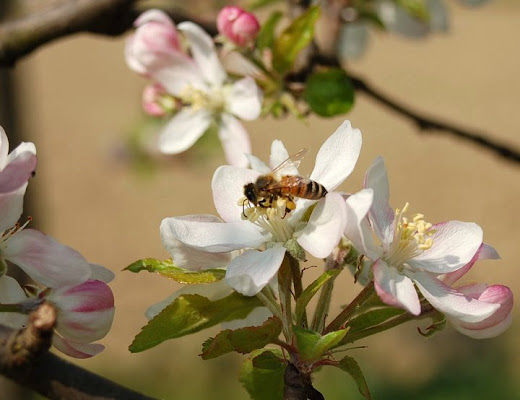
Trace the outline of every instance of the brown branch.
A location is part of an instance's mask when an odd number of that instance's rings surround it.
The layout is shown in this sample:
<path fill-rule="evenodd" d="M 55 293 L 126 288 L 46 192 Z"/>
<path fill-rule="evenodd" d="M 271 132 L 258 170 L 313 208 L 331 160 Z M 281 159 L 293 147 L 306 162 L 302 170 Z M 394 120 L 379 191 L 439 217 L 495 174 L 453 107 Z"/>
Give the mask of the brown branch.
<path fill-rule="evenodd" d="M 53 332 L 56 322 L 56 311 L 53 306 L 44 302 L 39 308 L 30 315 L 28 327 L 18 331 L 0 325 L 0 373 L 18 383 L 33 390 L 50 399 L 65 399 L 88 400 L 100 399 L 141 400 L 150 400 L 151 398 L 140 394 L 67 362 L 60 358 L 48 352 L 52 339 Z"/>
<path fill-rule="evenodd" d="M 14 20 L 5 22 L 0 25 L 0 66 L 12 67 L 19 60 L 39 47 L 56 39 L 77 33 L 84 32 L 110 36 L 117 36 L 122 34 L 132 27 L 133 22 L 144 9 L 138 6 L 139 0 L 60 0 L 49 7 L 33 12 Z M 195 21 L 211 34 L 216 34 L 216 27 L 173 9 L 164 9 L 173 19 L 177 23 L 187 20 Z"/>
<path fill-rule="evenodd" d="M 313 387 L 311 380 L 310 375 L 302 373 L 293 363 L 289 363 L 286 368 L 284 374 L 284 400 L 324 400 L 324 396 L 319 391 Z"/>

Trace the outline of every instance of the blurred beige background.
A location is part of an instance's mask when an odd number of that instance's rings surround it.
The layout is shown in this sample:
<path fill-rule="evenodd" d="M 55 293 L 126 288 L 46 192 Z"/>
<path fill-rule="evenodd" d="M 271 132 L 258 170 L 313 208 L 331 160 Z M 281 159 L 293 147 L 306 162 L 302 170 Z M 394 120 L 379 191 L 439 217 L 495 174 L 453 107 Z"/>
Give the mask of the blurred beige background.
<path fill-rule="evenodd" d="M 91 261 L 107 266 L 117 274 L 112 286 L 116 297 L 117 310 L 112 332 L 102 341 L 108 348 L 98 357 L 78 362 L 83 366 L 147 394 L 167 399 L 203 398 L 244 399 L 248 397 L 236 380 L 240 358 L 229 356 L 205 363 L 197 356 L 202 342 L 216 331 L 206 331 L 190 337 L 169 341 L 143 354 L 130 354 L 126 348 L 145 323 L 144 312 L 149 305 L 163 299 L 179 286 L 152 274 L 134 274 L 120 271 L 130 263 L 144 257 L 167 258 L 161 246 L 158 229 L 162 217 L 200 213 L 215 213 L 211 200 L 210 181 L 214 169 L 224 161 L 221 154 L 194 164 L 179 157 L 145 180 L 114 156 L 115 150 L 141 119 L 140 98 L 145 81 L 126 67 L 123 56 L 124 40 L 80 35 L 56 42 L 37 51 L 17 65 L 18 105 L 24 139 L 37 143 L 39 162 L 37 174 L 30 186 L 39 228 L 77 250 Z M 370 46 L 363 58 L 349 67 L 389 94 L 425 112 L 471 128 L 491 132 L 495 138 L 520 148 L 520 57 L 518 39 L 520 32 L 520 2 L 496 1 L 480 8 L 464 8 L 450 1 L 452 32 L 422 40 L 411 40 L 372 31 Z M 364 144 L 357 168 L 341 189 L 352 191 L 360 189 L 364 173 L 376 155 L 384 156 L 390 176 L 393 207 L 400 207 L 408 200 L 413 212 L 422 212 L 430 222 L 453 219 L 478 222 L 484 229 L 485 241 L 495 246 L 503 257 L 499 262 L 482 262 L 472 272 L 472 279 L 509 285 L 517 296 L 520 292 L 520 238 L 519 231 L 520 167 L 456 139 L 439 134 L 422 135 L 408 122 L 359 94 L 354 111 L 347 116 L 363 133 Z M 513 327 L 500 338 L 474 343 L 449 329 L 428 340 L 418 335 L 414 323 L 366 342 L 369 348 L 354 351 L 371 384 L 377 386 L 379 377 L 411 387 L 425 385 L 452 356 L 462 359 L 475 351 L 483 357 L 500 352 L 507 355 L 501 367 L 512 377 L 520 375 L 519 313 L 516 307 Z M 270 119 L 247 123 L 256 155 L 266 159 L 271 140 L 281 138 L 292 152 L 307 146 L 314 152 L 344 118 L 326 119 L 312 118 L 305 124 L 292 119 L 275 121 Z M 336 292 L 335 308 L 348 302 L 359 289 L 345 273 Z M 327 369 L 321 372 L 317 387 L 327 393 Z M 309 155 L 301 168 L 311 172 L 314 158 Z M 334 385 L 351 384 L 346 376 L 334 381 Z M 343 398 L 341 394 L 330 394 L 326 399 Z M 218 385 L 223 394 L 211 391 Z M 511 398 L 520 398 L 517 391 Z"/>

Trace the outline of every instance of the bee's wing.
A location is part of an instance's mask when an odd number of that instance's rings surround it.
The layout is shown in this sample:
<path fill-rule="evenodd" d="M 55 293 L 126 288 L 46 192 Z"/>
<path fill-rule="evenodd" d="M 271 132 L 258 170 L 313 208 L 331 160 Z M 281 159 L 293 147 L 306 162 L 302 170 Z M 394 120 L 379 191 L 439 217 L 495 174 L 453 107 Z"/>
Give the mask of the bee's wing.
<path fill-rule="evenodd" d="M 301 161 L 305 156 L 308 153 L 309 149 L 305 148 L 303 148 L 296 153 L 292 155 L 285 160 L 283 162 L 273 169 L 272 173 L 278 175 L 283 175 L 283 170 L 288 168 L 289 167 L 293 167 L 291 168 L 297 169 Z"/>

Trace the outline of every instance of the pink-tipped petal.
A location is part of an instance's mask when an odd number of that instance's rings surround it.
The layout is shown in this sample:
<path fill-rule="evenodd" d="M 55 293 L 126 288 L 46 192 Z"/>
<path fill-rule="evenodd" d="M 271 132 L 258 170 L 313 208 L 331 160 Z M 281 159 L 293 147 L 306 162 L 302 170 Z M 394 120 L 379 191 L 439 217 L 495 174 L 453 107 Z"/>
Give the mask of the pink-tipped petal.
<path fill-rule="evenodd" d="M 406 276 L 401 274 L 395 268 L 389 267 L 383 260 L 377 260 L 373 266 L 373 271 L 375 288 L 378 295 L 383 302 L 392 306 L 404 309 L 414 315 L 420 315 L 421 308 L 418 296 L 412 280 Z"/>
<path fill-rule="evenodd" d="M 31 151 L 23 151 L 13 157 L 14 152 L 8 156 L 8 163 L 4 169 L 0 173 L 0 195 L 8 194 L 19 189 L 27 183 L 35 171 L 37 162 L 36 154 Z M 31 142 L 31 148 L 35 148 Z"/>
<path fill-rule="evenodd" d="M 233 259 L 228 268 L 226 274 L 226 282 L 238 292 L 247 296 L 254 296 L 264 288 L 276 275 L 280 267 L 286 251 L 282 245 L 278 244 L 264 251 L 253 250 L 249 250 Z"/>
<path fill-rule="evenodd" d="M 52 288 L 75 285 L 85 281 L 91 276 L 91 269 L 88 263 L 80 253 L 73 249 L 58 242 L 52 238 L 38 231 L 31 229 L 26 229 L 14 234 L 4 245 L 3 252 L 4 257 L 20 267 L 33 279 L 37 282 L 45 286 Z"/>
<path fill-rule="evenodd" d="M 66 340 L 60 336 L 54 333 L 53 338 L 53 345 L 56 349 L 65 354 L 71 357 L 79 359 L 84 359 L 92 357 L 102 352 L 105 348 L 103 345 L 95 343 L 76 343 L 72 341 Z"/>
<path fill-rule="evenodd" d="M 337 129 L 324 143 L 317 154 L 315 167 L 309 179 L 315 180 L 324 186 L 330 192 L 337 188 L 350 174 L 353 170 L 358 159 L 362 142 L 361 131 L 358 129 L 353 129 L 349 121 L 344 121 Z"/>
<path fill-rule="evenodd" d="M 248 132 L 245 129 L 240 121 L 230 114 L 221 114 L 221 123 L 219 127 L 218 135 L 223 147 L 227 160 L 229 164 L 238 167 L 247 167 L 249 162 L 245 154 L 251 153 L 251 145 Z"/>
<path fill-rule="evenodd" d="M 432 247 L 407 262 L 414 268 L 426 270 L 433 273 L 440 274 L 452 272 L 466 265 L 473 257 L 482 244 L 483 233 L 481 228 L 477 224 L 457 221 L 450 221 L 434 225 L 433 228 L 436 232 L 431 236 L 433 243 Z"/>
<path fill-rule="evenodd" d="M 373 205 L 370 211 L 370 218 L 374 231 L 383 244 L 388 245 L 394 240 L 394 223 L 395 215 L 394 210 L 390 207 L 389 202 L 390 193 L 389 188 L 389 183 L 386 168 L 382 157 L 377 157 L 367 172 L 365 178 L 364 187 L 374 189 L 374 196 Z"/>

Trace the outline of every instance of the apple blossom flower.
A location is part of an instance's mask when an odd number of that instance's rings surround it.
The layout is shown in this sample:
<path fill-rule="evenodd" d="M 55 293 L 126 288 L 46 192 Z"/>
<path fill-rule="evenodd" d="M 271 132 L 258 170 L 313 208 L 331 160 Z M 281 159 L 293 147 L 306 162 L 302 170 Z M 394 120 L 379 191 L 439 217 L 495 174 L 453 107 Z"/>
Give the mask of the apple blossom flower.
<path fill-rule="evenodd" d="M 225 6 L 219 13 L 217 17 L 217 28 L 220 34 L 221 34 L 235 44 L 239 46 L 243 46 L 254 41 L 260 30 L 260 25 L 254 14 L 247 12 L 241 8 L 236 6 Z"/>
<path fill-rule="evenodd" d="M 319 200 L 296 199 L 296 208 L 288 214 L 277 207 L 270 208 L 252 207 L 244 208 L 244 185 L 254 181 L 261 175 L 269 172 L 289 157 L 281 141 L 274 141 L 271 148 L 270 168 L 257 158 L 249 155 L 252 169 L 229 166 L 222 166 L 217 169 L 212 179 L 213 200 L 222 220 L 196 219 L 192 216 L 167 218 L 162 221 L 161 234 L 167 244 L 172 238 L 190 248 L 199 251 L 220 254 L 232 251 L 241 251 L 239 255 L 233 258 L 227 268 L 225 281 L 238 292 L 248 296 L 256 295 L 275 277 L 288 248 L 300 248 L 319 258 L 327 257 L 340 240 L 345 226 L 345 202 L 341 194 L 333 192 L 351 173 L 357 161 L 361 145 L 361 132 L 351 127 L 350 122 L 346 121 L 324 142 L 317 155 L 315 167 L 309 178 L 325 186 L 329 194 Z M 287 165 L 279 174 L 299 175 L 295 165 Z"/>
<path fill-rule="evenodd" d="M 440 277 L 439 279 L 445 284 L 453 287 L 467 297 L 483 302 L 500 305 L 491 316 L 481 321 L 475 322 L 467 322 L 459 320 L 456 316 L 452 316 L 446 312 L 446 318 L 456 330 L 472 338 L 481 339 L 494 337 L 504 332 L 512 324 L 513 293 L 507 286 L 499 285 L 490 285 L 479 283 L 462 284 L 453 285 L 457 281 L 469 271 L 478 260 L 489 259 L 499 259 L 500 257 L 494 248 L 487 244 L 483 243 L 470 262 L 458 270 Z"/>
<path fill-rule="evenodd" d="M 51 290 L 44 298 L 57 308 L 57 320 L 56 331 L 53 337 L 53 346 L 62 352 L 74 358 L 86 358 L 94 356 L 103 350 L 104 346 L 93 342 L 105 337 L 111 327 L 114 315 L 114 297 L 112 291 L 106 283 L 100 280 L 90 279 L 78 285 Z"/>
<path fill-rule="evenodd" d="M 355 224 L 348 224 L 344 234 L 353 242 L 357 249 L 373 262 L 372 270 L 375 288 L 381 300 L 387 304 L 404 309 L 414 315 L 419 315 L 421 311 L 420 300 L 415 285 L 427 301 L 436 309 L 464 323 L 475 323 L 484 321 L 494 313 L 499 306 L 467 295 L 443 283 L 439 276 L 455 272 L 469 263 L 482 245 L 482 229 L 476 224 L 457 221 L 451 221 L 433 225 L 426 222 L 421 214 L 417 214 L 410 220 L 405 217 L 407 205 L 401 210 L 392 210 L 389 205 L 389 186 L 386 170 L 382 158 L 377 158 L 365 176 L 365 187 L 373 189 L 373 203 L 368 215 L 369 225 L 365 220 Z M 378 239 L 379 243 L 374 240 L 372 233 Z"/>
<path fill-rule="evenodd" d="M 145 39 L 148 28 L 152 31 L 150 35 L 161 35 L 161 30 L 157 31 L 156 24 L 160 24 L 163 30 L 166 25 L 168 37 L 172 36 L 171 29 L 175 29 L 172 21 L 163 13 L 157 10 L 151 10 L 146 12 L 135 22 L 139 24 L 136 33 L 127 42 L 126 58 L 129 66 L 138 73 L 145 74 L 164 88 L 168 94 L 180 100 L 184 107 L 173 116 L 160 133 L 158 143 L 160 151 L 166 154 L 177 154 L 188 149 L 213 125 L 218 126 L 218 134 L 223 146 L 226 157 L 230 165 L 247 166 L 246 153 L 250 153 L 250 143 L 248 134 L 239 119 L 250 120 L 256 119 L 260 114 L 262 102 L 262 95 L 254 80 L 249 76 L 234 82 L 230 80 L 219 60 L 212 38 L 199 26 L 191 22 L 182 22 L 177 28 L 186 40 L 191 55 L 173 45 L 161 46 L 150 45 Z"/>

